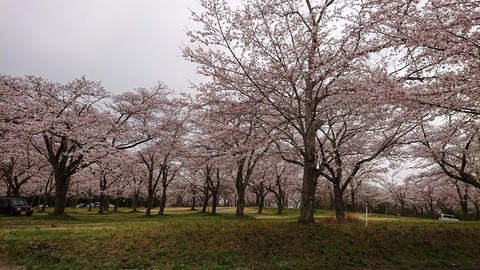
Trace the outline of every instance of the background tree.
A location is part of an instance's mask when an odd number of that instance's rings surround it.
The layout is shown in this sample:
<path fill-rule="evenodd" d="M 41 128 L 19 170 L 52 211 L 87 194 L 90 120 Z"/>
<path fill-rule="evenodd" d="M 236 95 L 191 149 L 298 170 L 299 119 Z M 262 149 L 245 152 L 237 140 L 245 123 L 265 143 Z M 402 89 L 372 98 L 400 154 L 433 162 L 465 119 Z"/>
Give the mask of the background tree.
<path fill-rule="evenodd" d="M 440 108 L 468 114 L 480 115 L 479 98 L 480 42 L 480 34 L 478 30 L 480 23 L 480 2 L 471 0 L 458 2 L 453 0 L 434 0 L 432 1 L 392 1 L 380 3 L 376 2 L 377 8 L 372 16 L 378 23 L 375 31 L 396 44 L 391 67 L 395 67 L 391 75 L 394 75 L 404 82 L 405 86 L 401 91 L 403 95 L 395 95 L 395 99 L 409 102 L 412 106 L 422 108 L 426 107 Z"/>
<path fill-rule="evenodd" d="M 444 174 L 457 181 L 461 181 L 480 188 L 479 162 L 480 158 L 478 151 L 480 144 L 479 122 L 476 115 L 450 112 L 436 118 L 435 121 L 422 125 L 421 129 L 418 133 L 418 138 L 420 145 L 415 153 L 420 157 L 422 157 L 436 164 Z"/>
<path fill-rule="evenodd" d="M 38 77 L 29 76 L 22 78 L 4 78 L 3 86 L 21 93 L 24 99 L 17 109 L 22 119 L 17 119 L 16 129 L 30 135 L 32 145 L 48 162 L 52 168 L 55 182 L 55 215 L 63 215 L 71 176 L 81 169 L 90 165 L 101 152 L 99 152 L 104 146 L 101 133 L 105 130 L 101 127 L 105 120 L 98 105 L 100 100 L 106 98 L 107 94 L 103 88 L 98 83 L 81 78 L 65 84 L 53 83 Z"/>

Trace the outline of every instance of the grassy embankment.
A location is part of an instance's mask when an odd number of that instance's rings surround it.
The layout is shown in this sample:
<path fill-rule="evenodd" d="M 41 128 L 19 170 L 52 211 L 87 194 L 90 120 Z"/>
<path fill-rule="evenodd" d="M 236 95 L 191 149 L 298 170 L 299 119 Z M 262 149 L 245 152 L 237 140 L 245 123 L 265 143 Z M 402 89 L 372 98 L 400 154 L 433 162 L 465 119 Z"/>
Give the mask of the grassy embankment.
<path fill-rule="evenodd" d="M 247 209 L 247 216 L 243 218 L 233 217 L 234 209 L 221 208 L 218 215 L 203 214 L 185 209 L 167 209 L 167 216 L 145 217 L 143 213 L 130 213 L 126 210 L 102 215 L 78 209 L 68 209 L 68 216 L 61 218 L 39 213 L 31 217 L 0 217 L 0 266 L 6 264 L 25 266 L 25 269 L 302 269 L 421 268 L 480 267 L 480 222 L 442 222 L 435 220 L 414 219 L 378 216 L 370 217 L 367 229 L 361 215 L 351 221 L 339 223 L 333 221 L 332 212 L 317 212 L 317 224 L 303 225 L 295 223 L 299 211 L 287 209 L 285 215 L 275 215 L 275 209 L 266 209 L 266 214 L 258 215 L 253 208 Z"/>

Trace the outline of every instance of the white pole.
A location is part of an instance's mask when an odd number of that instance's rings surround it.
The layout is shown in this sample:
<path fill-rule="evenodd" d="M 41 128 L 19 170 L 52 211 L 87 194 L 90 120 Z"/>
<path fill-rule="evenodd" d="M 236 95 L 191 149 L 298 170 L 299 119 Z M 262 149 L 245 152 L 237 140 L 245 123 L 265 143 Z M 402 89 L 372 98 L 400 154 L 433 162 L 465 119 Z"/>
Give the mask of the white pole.
<path fill-rule="evenodd" d="M 366 219 L 365 217 L 365 224 L 367 228 L 368 226 L 368 205 L 366 202 L 366 208 L 365 215 Z"/>

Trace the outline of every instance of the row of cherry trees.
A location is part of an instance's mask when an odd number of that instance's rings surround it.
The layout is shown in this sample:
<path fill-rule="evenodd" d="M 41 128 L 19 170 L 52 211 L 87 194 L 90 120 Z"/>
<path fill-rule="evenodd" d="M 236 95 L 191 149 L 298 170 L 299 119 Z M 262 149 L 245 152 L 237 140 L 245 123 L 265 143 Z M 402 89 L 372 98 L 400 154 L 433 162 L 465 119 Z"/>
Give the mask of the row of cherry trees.
<path fill-rule="evenodd" d="M 199 65 L 199 72 L 212 80 L 197 88 L 253 103 L 264 111 L 262 115 L 276 118 L 265 121 L 265 128 L 275 134 L 280 149 L 288 148 L 282 158 L 303 167 L 301 211 L 299 223 L 313 223 L 315 195 L 319 177 L 333 183 L 338 220 L 344 219 L 342 195 L 351 181 L 371 163 L 388 156 L 398 146 L 415 143 L 415 154 L 437 164 L 448 177 L 479 187 L 478 150 L 478 110 L 479 32 L 480 9 L 478 1 L 435 0 L 426 2 L 417 0 L 402 1 L 294 0 L 242 1 L 241 5 L 234 6 L 223 0 L 201 0 L 204 12 L 192 13 L 193 18 L 204 28 L 188 33 L 193 43 L 184 48 L 184 57 Z"/>
<path fill-rule="evenodd" d="M 205 211 L 209 199 L 214 213 L 219 203 L 237 205 L 237 215 L 241 216 L 250 197 L 259 203 L 271 200 L 281 210 L 283 206 L 297 206 L 301 208 L 300 223 L 313 222 L 314 207 L 327 198 L 336 211 L 337 219 L 344 220 L 346 200 L 353 210 L 364 202 L 379 205 L 384 201 L 399 206 L 402 214 L 408 208 L 429 216 L 435 211 L 451 209 L 456 200 L 466 218 L 471 213 L 470 204 L 478 210 L 480 138 L 478 92 L 480 7 L 477 1 L 454 2 L 445 0 L 424 1 L 327 1 L 291 0 L 245 1 L 234 7 L 221 0 L 202 0 L 203 11 L 191 15 L 204 28 L 187 33 L 193 42 L 182 50 L 186 58 L 198 64 L 199 73 L 209 77 L 208 81 L 194 86 L 198 93 L 197 97 L 174 97 L 169 89 L 161 83 L 150 89 L 141 88 L 118 95 L 108 94 L 99 83 L 80 78 L 63 85 L 33 76 L 19 77 L 1 76 L 0 124 L 1 176 L 8 195 L 55 193 L 55 214 L 63 214 L 68 194 L 95 194 L 116 198 L 131 197 L 134 202 L 145 201 L 149 215 L 157 197 L 160 201 L 159 214 L 163 213 L 169 189 L 180 198 L 190 197 L 191 204 L 200 197 Z M 407 160 L 414 160 L 415 176 L 391 177 Z"/>
<path fill-rule="evenodd" d="M 123 198 L 129 198 L 135 208 L 142 200 L 149 216 L 157 198 L 159 202 L 159 214 L 163 213 L 168 198 L 172 205 L 201 205 L 204 212 L 209 206 L 214 214 L 218 205 L 237 206 L 237 215 L 243 215 L 245 204 L 267 205 L 276 206 L 281 214 L 283 207 L 301 207 L 301 173 L 297 155 L 291 144 L 267 125 L 276 119 L 251 102 L 207 93 L 200 94 L 196 100 L 174 98 L 162 83 L 150 89 L 141 88 L 116 96 L 106 95 L 95 102 L 96 107 L 89 103 L 92 116 L 75 110 L 79 105 L 69 100 L 61 110 L 35 103 L 43 91 L 54 92 L 50 87 L 58 87 L 71 92 L 69 96 L 80 96 L 81 87 L 69 88 L 72 83 L 62 85 L 34 77 L 21 78 L 2 76 L 4 98 L 2 104 L 2 157 L 0 169 L 2 193 L 11 196 L 38 196 L 44 198 L 55 195 L 55 208 L 66 206 L 67 195 L 73 203 L 78 198 L 102 201 L 101 214 L 110 201 L 117 205 Z M 479 193 L 474 186 L 446 174 L 431 155 L 433 149 L 424 146 L 424 141 L 416 142 L 410 138 L 424 138 L 426 131 L 425 125 L 407 125 L 395 118 L 392 111 L 358 111 L 359 103 L 356 111 L 346 110 L 331 117 L 320 127 L 317 136 L 317 153 L 321 158 L 320 185 L 315 189 L 317 207 L 336 209 L 338 219 L 343 219 L 346 205 L 351 210 L 360 210 L 364 203 L 378 209 L 384 204 L 394 208 L 390 212 L 434 217 L 438 211 L 452 211 L 459 208 L 467 219 L 474 211 L 478 217 Z M 387 177 L 395 166 L 411 156 L 404 153 L 406 148 L 419 157 L 418 172 L 415 178 Z M 378 127 L 379 120 L 396 128 Z M 51 110 L 56 113 L 38 115 L 39 110 Z M 97 84 L 81 78 L 82 85 Z M 26 103 L 31 96 L 28 106 L 13 102 L 20 100 Z M 67 115 L 65 119 L 59 119 L 63 109 Z M 66 97 L 58 95 L 54 103 Z M 393 164 L 388 168 L 385 164 L 387 159 Z M 65 192 L 56 186 L 62 187 L 67 184 Z M 72 126 L 87 123 L 76 129 Z M 67 170 L 73 164 L 78 167 Z M 393 151 L 393 146 L 402 146 Z"/>

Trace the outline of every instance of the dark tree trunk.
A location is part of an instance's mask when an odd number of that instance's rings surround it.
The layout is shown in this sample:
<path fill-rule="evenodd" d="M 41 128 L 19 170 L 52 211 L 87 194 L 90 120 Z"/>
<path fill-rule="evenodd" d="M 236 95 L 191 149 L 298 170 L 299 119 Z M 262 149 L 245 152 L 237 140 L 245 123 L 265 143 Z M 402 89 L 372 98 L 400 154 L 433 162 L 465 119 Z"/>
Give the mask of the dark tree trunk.
<path fill-rule="evenodd" d="M 258 207 L 258 212 L 256 213 L 260 214 L 264 213 L 263 212 L 265 197 L 266 196 L 260 195 Z"/>
<path fill-rule="evenodd" d="M 400 216 L 404 216 L 405 214 L 405 200 L 402 199 L 400 202 L 401 207 L 401 211 Z"/>
<path fill-rule="evenodd" d="M 476 220 L 480 220 L 480 203 L 478 201 L 474 201 L 476 202 L 473 202 L 474 206 L 475 206 L 476 214 Z"/>
<path fill-rule="evenodd" d="M 160 200 L 159 210 L 158 215 L 163 215 L 165 210 L 167 197 L 167 192 L 166 187 L 163 187 L 162 192 L 162 194 Z"/>
<path fill-rule="evenodd" d="M 70 179 L 69 177 L 62 174 L 63 175 L 55 175 L 55 203 L 53 215 L 62 215 L 65 213 L 65 209 L 67 201 L 67 196 L 69 185 Z"/>
<path fill-rule="evenodd" d="M 246 160 L 246 158 L 244 158 L 237 162 L 237 174 L 235 180 L 235 185 L 237 193 L 236 208 L 236 216 L 239 217 L 243 217 L 244 215 L 244 210 L 246 205 L 245 196 L 245 191 L 247 186 L 244 180 L 244 178 L 243 171 Z"/>
<path fill-rule="evenodd" d="M 278 207 L 277 214 L 282 214 L 283 212 L 284 207 L 283 200 L 279 199 L 278 202 Z"/>
<path fill-rule="evenodd" d="M 470 216 L 468 206 L 468 201 L 469 200 L 465 199 L 466 194 L 463 199 L 462 199 L 460 203 L 461 205 L 462 213 L 464 221 L 465 220 L 470 220 Z"/>
<path fill-rule="evenodd" d="M 211 196 L 208 190 L 208 188 L 204 195 L 204 198 L 202 206 L 202 211 L 201 211 L 202 213 L 206 213 L 208 205 L 208 202 Z"/>
<path fill-rule="evenodd" d="M 357 207 L 356 199 L 355 196 L 356 198 L 355 190 L 352 188 L 350 191 L 351 209 L 352 211 L 356 211 Z"/>
<path fill-rule="evenodd" d="M 149 192 L 147 199 L 146 212 L 146 216 L 150 216 L 151 214 L 151 210 L 153 206 L 153 203 L 154 199 L 153 194 L 150 194 Z"/>
<path fill-rule="evenodd" d="M 305 157 L 304 167 L 303 174 L 303 180 L 301 194 L 300 212 L 300 216 L 298 222 L 303 224 L 314 223 L 314 210 L 315 196 L 317 184 L 317 172 L 314 152 L 311 158 Z"/>
<path fill-rule="evenodd" d="M 103 214 L 104 212 L 104 195 L 102 191 L 99 197 L 99 205 L 98 214 Z"/>
<path fill-rule="evenodd" d="M 114 202 L 114 207 L 113 211 L 116 212 L 118 211 L 118 209 L 120 202 L 121 198 L 119 197 L 117 197 Z"/>
<path fill-rule="evenodd" d="M 216 189 L 212 190 L 212 209 L 211 213 L 214 214 L 216 214 L 217 210 L 218 202 L 218 195 L 219 197 L 218 191 L 219 190 Z"/>
<path fill-rule="evenodd" d="M 345 208 L 343 198 L 343 193 L 339 185 L 338 184 L 334 184 L 334 193 L 335 207 L 336 217 L 338 221 L 344 221 L 345 219 Z"/>
<path fill-rule="evenodd" d="M 133 212 L 137 212 L 138 211 L 137 207 L 138 208 L 139 195 L 139 191 L 134 191 L 132 202 L 132 210 Z"/>
<path fill-rule="evenodd" d="M 238 195 L 236 203 L 236 216 L 239 217 L 243 217 L 244 215 L 244 210 L 246 205 L 245 196 L 245 189 L 246 188 L 242 187 L 236 190 Z"/>
<path fill-rule="evenodd" d="M 196 193 L 194 189 L 192 196 L 192 201 L 190 210 L 193 211 L 195 210 L 196 202 Z"/>

